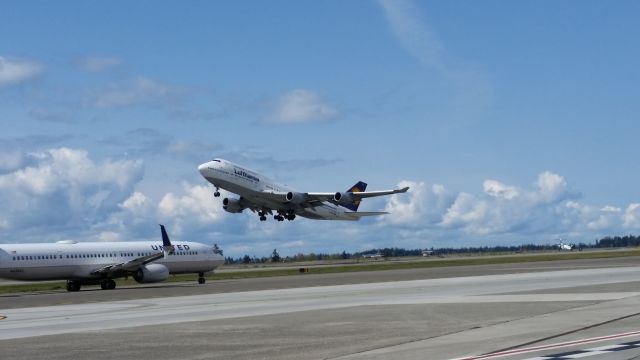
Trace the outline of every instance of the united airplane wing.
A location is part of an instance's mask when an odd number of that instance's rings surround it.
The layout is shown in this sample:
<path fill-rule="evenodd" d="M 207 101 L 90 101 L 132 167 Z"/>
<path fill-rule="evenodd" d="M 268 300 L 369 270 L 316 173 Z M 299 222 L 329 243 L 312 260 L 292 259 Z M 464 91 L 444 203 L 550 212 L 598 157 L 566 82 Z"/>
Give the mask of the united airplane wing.
<path fill-rule="evenodd" d="M 140 268 L 140 267 L 163 258 L 166 256 L 174 253 L 174 248 L 170 241 L 165 229 L 163 225 L 160 225 L 163 239 L 163 251 L 144 256 L 139 257 L 126 262 L 109 265 L 102 267 L 91 272 L 91 275 L 111 275 L 126 272 L 133 272 Z"/>

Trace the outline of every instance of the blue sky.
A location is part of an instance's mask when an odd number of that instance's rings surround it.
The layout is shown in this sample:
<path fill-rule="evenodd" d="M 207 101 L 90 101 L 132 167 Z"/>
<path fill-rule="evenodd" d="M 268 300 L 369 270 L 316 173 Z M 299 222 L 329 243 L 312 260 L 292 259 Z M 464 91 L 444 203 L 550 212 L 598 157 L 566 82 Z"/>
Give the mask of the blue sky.
<path fill-rule="evenodd" d="M 555 242 L 558 237 L 587 242 L 608 235 L 640 232 L 640 180 L 635 142 L 639 133 L 639 3 L 635 1 L 508 2 L 504 1 L 352 1 L 192 2 L 162 1 L 62 2 L 4 1 L 0 16 L 0 107 L 0 242 L 36 242 L 66 239 L 106 241 L 156 239 L 158 222 L 166 223 L 176 238 L 220 244 L 227 255 L 267 255 L 276 247 L 281 253 L 357 251 L 371 247 L 399 246 L 412 248 Z M 227 215 L 195 168 L 198 164 L 220 156 L 249 166 L 304 191 L 338 191 L 364 179 L 372 190 L 411 185 L 411 193 L 364 202 L 365 210 L 387 210 L 393 214 L 356 223 L 321 222 L 302 219 L 286 223 L 260 222 L 254 214 Z"/>

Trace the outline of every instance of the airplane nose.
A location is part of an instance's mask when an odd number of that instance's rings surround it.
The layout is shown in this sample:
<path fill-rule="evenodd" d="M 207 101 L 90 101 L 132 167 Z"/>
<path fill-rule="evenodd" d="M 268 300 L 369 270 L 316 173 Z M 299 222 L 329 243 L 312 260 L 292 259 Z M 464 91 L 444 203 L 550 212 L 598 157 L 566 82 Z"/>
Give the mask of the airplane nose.
<path fill-rule="evenodd" d="M 198 166 L 198 170 L 204 177 L 205 172 L 207 169 L 208 168 L 207 163 L 204 163 Z"/>

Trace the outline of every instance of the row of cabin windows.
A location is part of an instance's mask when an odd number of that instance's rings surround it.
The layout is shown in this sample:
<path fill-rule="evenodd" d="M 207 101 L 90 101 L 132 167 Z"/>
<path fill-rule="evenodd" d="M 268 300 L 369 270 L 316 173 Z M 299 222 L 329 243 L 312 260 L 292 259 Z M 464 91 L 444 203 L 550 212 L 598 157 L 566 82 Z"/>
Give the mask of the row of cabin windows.
<path fill-rule="evenodd" d="M 46 260 L 63 259 L 63 255 L 33 255 L 31 256 L 13 256 L 13 261 L 38 260 Z M 65 259 L 88 258 L 108 258 L 112 257 L 115 258 L 119 254 L 113 253 L 108 254 L 69 254 L 65 255 Z M 169 255 L 178 255 L 182 256 L 187 255 L 196 255 L 199 253 L 196 251 L 191 251 L 189 252 L 178 252 Z M 135 253 L 119 253 L 120 257 L 134 257 Z M 155 253 L 137 253 L 137 257 L 149 256 Z"/>

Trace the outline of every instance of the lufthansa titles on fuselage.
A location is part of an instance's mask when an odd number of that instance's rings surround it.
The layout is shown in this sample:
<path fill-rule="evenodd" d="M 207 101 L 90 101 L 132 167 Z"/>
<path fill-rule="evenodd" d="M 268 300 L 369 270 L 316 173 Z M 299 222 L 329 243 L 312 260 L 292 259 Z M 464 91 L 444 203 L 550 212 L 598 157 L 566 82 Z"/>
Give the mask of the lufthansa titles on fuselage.
<path fill-rule="evenodd" d="M 234 174 L 256 182 L 259 182 L 260 180 L 259 178 L 250 174 L 243 170 L 238 168 L 234 168 Z"/>

